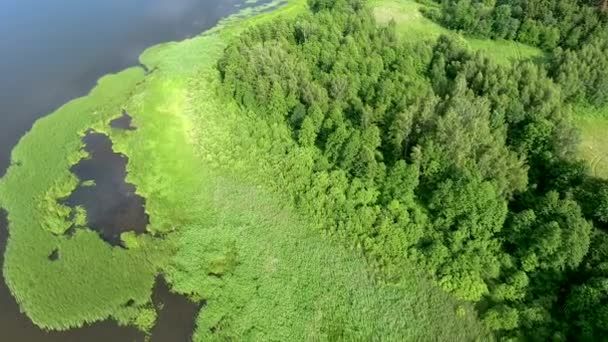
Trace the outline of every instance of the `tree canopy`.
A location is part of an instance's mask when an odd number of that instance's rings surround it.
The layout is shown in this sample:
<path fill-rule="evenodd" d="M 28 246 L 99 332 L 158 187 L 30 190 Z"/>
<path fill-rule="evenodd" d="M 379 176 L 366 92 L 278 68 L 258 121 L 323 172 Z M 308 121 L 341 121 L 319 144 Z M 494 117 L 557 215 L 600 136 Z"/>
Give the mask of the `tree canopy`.
<path fill-rule="evenodd" d="M 218 64 L 224 91 L 248 112 L 289 129 L 295 144 L 314 153 L 314 166 L 309 181 L 292 194 L 298 204 L 324 219 L 325 229 L 349 245 L 359 248 L 377 265 L 388 280 L 407 276 L 408 269 L 399 269 L 402 260 L 416 261 L 444 289 L 460 299 L 477 303 L 483 320 L 499 337 L 538 340 L 563 340 L 603 336 L 608 310 L 593 310 L 608 300 L 605 231 L 608 220 L 608 186 L 602 183 L 600 196 L 595 196 L 599 180 L 592 179 L 575 155 L 577 136 L 571 124 L 570 102 L 584 99 L 599 105 L 608 98 L 604 96 L 606 41 L 600 38 L 605 19 L 597 4 L 568 1 L 487 2 L 464 0 L 443 2 L 441 14 L 431 13 L 449 27 L 488 37 L 514 39 L 536 45 L 554 53 L 548 68 L 526 60 L 511 66 L 498 65 L 480 54 L 473 54 L 453 39 L 442 35 L 433 45 L 401 41 L 396 35 L 394 25 L 379 26 L 361 0 L 310 0 L 310 12 L 292 20 L 278 20 L 249 29 L 227 48 Z"/>
<path fill-rule="evenodd" d="M 565 96 L 570 100 L 587 102 L 593 105 L 602 105 L 608 101 L 608 76 L 607 72 L 608 58 L 605 52 L 608 47 L 608 1 L 556 0 L 505 0 L 493 1 L 469 0 L 445 0 L 441 2 L 441 9 L 437 11 L 426 11 L 427 15 L 440 22 L 449 28 L 462 31 L 472 35 L 497 39 L 516 40 L 523 43 L 539 47 L 547 51 L 550 56 L 550 75 L 562 88 Z"/>

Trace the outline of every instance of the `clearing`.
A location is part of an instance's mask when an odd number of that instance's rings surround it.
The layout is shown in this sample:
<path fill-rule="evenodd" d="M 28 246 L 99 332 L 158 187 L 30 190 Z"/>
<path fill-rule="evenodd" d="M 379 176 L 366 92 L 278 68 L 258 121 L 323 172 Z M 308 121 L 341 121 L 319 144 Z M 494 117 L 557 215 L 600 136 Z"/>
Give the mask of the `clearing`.
<path fill-rule="evenodd" d="M 574 111 L 575 115 L 575 122 L 581 133 L 581 141 L 579 147 L 579 151 L 582 157 L 588 161 L 592 175 L 602 178 L 608 178 L 608 108 L 603 108 L 599 109 L 581 106 L 577 106 Z"/>

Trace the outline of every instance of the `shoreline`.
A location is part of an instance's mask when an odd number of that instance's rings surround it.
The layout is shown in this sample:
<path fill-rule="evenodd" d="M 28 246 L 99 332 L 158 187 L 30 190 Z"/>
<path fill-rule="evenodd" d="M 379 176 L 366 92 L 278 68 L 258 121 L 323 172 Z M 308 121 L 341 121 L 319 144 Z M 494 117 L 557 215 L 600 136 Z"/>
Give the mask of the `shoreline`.
<path fill-rule="evenodd" d="M 53 119 L 62 112 L 70 111 L 71 107 L 78 106 L 94 95 L 97 89 L 101 87 L 103 83 L 113 78 L 118 78 L 122 74 L 127 73 L 144 74 L 141 76 L 136 76 L 143 81 L 144 78 L 154 74 L 155 67 L 148 69 L 143 63 L 139 66 L 135 66 L 123 71 L 113 74 L 107 74 L 103 76 L 97 81 L 95 86 L 86 95 L 69 101 L 47 115 L 37 120 L 27 132 L 21 137 L 11 153 L 11 163 L 7 169 L 5 176 L 0 181 L 0 188 L 5 187 L 6 179 L 11 177 L 11 175 L 21 169 L 30 165 L 28 158 L 21 155 L 17 151 L 23 149 L 23 145 L 28 143 L 32 136 L 38 134 L 47 121 L 58 121 Z M 172 44 L 178 44 L 190 40 L 195 39 L 212 31 L 216 31 L 225 25 L 229 21 L 234 21 L 234 17 L 239 16 L 247 11 L 251 12 L 251 7 L 246 7 L 245 9 L 241 8 L 237 13 L 221 20 L 211 28 L 193 37 L 177 41 L 161 43 L 148 48 L 140 55 L 149 54 L 149 50 Z M 23 297 L 18 294 L 23 292 L 16 289 L 20 286 L 8 280 L 6 285 L 10 288 L 11 296 L 15 296 L 17 292 L 17 302 L 21 302 L 21 310 L 25 310 L 27 314 L 34 309 L 27 304 L 27 296 Z M 11 236 L 7 234 L 6 251 L 3 247 L 3 261 L 5 255 L 10 253 L 9 250 L 14 250 L 14 236 L 28 233 L 19 232 L 20 228 L 10 227 L 7 222 L 7 232 L 10 228 Z M 69 161 L 68 163 L 62 162 L 64 166 L 71 166 L 77 163 L 80 157 L 77 151 L 81 147 L 81 143 L 76 144 L 72 137 L 70 145 L 74 152 L 65 156 Z M 69 182 L 64 184 L 59 184 L 55 191 L 60 191 L 54 195 L 58 199 L 61 193 L 66 193 L 73 185 L 73 176 L 65 175 L 65 172 L 63 178 Z M 66 325 L 61 324 L 56 326 L 48 325 L 39 320 L 36 320 L 38 325 L 46 329 L 55 329 L 64 330 L 67 328 L 72 328 L 74 325 L 70 324 Z M 11 265 L 3 262 L 3 275 L 5 276 L 9 273 L 9 278 L 14 278 L 10 274 L 14 274 Z M 57 244 L 61 244 L 58 237 L 49 236 L 54 244 L 52 251 L 59 250 Z M 66 135 L 71 135 L 76 132 L 78 137 L 83 134 L 84 126 L 69 134 L 70 129 L 66 129 Z M 93 319 L 93 321 L 103 321 L 107 318 L 106 313 Z M 74 324 L 76 326 L 89 325 L 91 318 L 87 318 L 85 322 Z M 62 211 L 61 205 L 51 205 L 52 210 L 57 210 Z M 11 201 L 0 197 L 0 204 Z M 18 222 L 11 222 L 11 226 L 23 224 L 16 220 Z M 8 213 L 7 221 L 16 215 Z M 65 218 L 59 217 L 57 222 L 64 222 Z M 4 197 L 10 197 L 6 195 L 7 191 L 2 191 Z M 104 116 L 109 118 L 112 114 L 107 114 Z M 27 265 L 27 261 L 18 263 Z M 117 108 L 122 106 L 122 104 L 118 104 Z M 149 293 L 148 298 L 151 298 L 151 293 Z M 245 6 L 249 6 L 253 4 L 245 4 Z M 95 125 L 91 120 L 91 126 Z M 48 141 L 49 145 L 52 142 Z M 26 305 L 25 309 L 23 305 Z"/>

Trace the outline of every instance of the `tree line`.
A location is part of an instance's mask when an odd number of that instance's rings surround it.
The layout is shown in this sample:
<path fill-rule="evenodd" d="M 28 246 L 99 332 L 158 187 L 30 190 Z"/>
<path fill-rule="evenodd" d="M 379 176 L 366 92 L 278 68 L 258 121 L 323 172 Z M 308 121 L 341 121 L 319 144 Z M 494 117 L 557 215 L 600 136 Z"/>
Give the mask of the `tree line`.
<path fill-rule="evenodd" d="M 425 11 L 426 15 L 452 29 L 459 30 L 472 35 L 496 39 L 516 40 L 523 43 L 542 48 L 550 55 L 548 66 L 549 74 L 564 90 L 565 96 L 569 99 L 596 105 L 602 105 L 608 103 L 608 93 L 605 89 L 608 84 L 608 54 L 605 53 L 608 46 L 608 1 L 586 0 L 504 0 L 492 1 L 470 0 L 445 0 L 440 3 L 440 8 Z"/>
<path fill-rule="evenodd" d="M 528 61 L 504 67 L 478 54 L 474 54 L 445 35 L 432 44 L 405 42 L 397 38 L 394 25 L 378 26 L 362 0 L 309 0 L 310 11 L 292 20 L 278 20 L 251 28 L 227 47 L 218 65 L 225 92 L 249 112 L 264 118 L 270 123 L 287 127 L 297 145 L 315 152 L 311 177 L 289 189 L 298 204 L 312 216 L 323 219 L 325 230 L 364 252 L 386 280 L 408 276 L 408 269 L 401 267 L 403 260 L 413 261 L 425 270 L 444 289 L 460 299 L 475 302 L 484 323 L 502 339 L 557 340 L 601 340 L 608 332 L 608 182 L 589 176 L 585 164 L 576 157 L 577 134 L 570 122 L 572 99 L 596 99 L 595 89 L 589 79 L 601 84 L 605 77 L 598 71 L 581 74 L 561 65 L 576 64 L 571 67 L 592 69 L 606 41 L 586 37 L 595 34 L 593 28 L 582 26 L 576 45 L 568 46 L 571 35 L 557 26 L 554 60 L 551 69 Z M 444 23 L 461 22 L 484 31 L 505 38 L 517 38 L 523 24 L 513 20 L 536 18 L 536 12 L 514 15 L 519 11 L 495 4 L 488 23 L 473 25 L 465 20 L 481 20 L 469 6 L 487 6 L 464 1 L 445 3 Z M 601 23 L 600 4 L 577 4 L 583 12 L 593 9 L 597 24 Z M 509 11 L 506 29 L 494 19 Z M 445 19 L 453 12 L 470 19 Z M 541 20 L 535 19 L 545 30 L 553 30 Z M 576 76 L 582 88 L 573 87 Z M 562 15 L 570 2 L 557 12 Z"/>

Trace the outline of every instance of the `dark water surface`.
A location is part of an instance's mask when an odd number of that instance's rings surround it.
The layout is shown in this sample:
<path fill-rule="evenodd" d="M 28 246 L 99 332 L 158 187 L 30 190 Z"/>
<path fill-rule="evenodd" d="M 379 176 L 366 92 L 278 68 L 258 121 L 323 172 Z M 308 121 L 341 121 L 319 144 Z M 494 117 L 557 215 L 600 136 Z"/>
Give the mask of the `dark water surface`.
<path fill-rule="evenodd" d="M 201 305 L 193 303 L 183 296 L 177 294 L 171 293 L 169 287 L 166 283 L 163 278 L 159 276 L 156 282 L 153 298 L 154 304 L 160 309 L 156 324 L 152 331 L 151 342 L 182 341 L 189 341 L 195 327 L 195 322 Z"/>
<path fill-rule="evenodd" d="M 120 117 L 115 119 L 110 122 L 110 126 L 113 128 L 130 131 L 137 129 L 132 125 L 132 117 L 125 111 L 123 111 L 123 113 Z"/>
<path fill-rule="evenodd" d="M 213 26 L 222 18 L 238 10 L 237 5 L 243 4 L 246 0 L 0 0 L 0 177 L 5 172 L 10 160 L 10 151 L 35 120 L 52 111 L 71 99 L 84 95 L 93 87 L 99 77 L 138 64 L 138 56 L 147 47 L 161 42 L 185 39 Z M 133 328 L 120 328 L 113 322 L 103 322 L 67 332 L 46 333 L 35 327 L 20 311 L 2 279 L 0 279 L 0 341 L 142 341 L 144 336 Z M 158 280 L 154 297 L 155 303 L 164 302 L 164 309 L 160 312 L 158 325 L 153 332 L 152 341 L 188 341 L 193 325 L 196 306 L 182 297 L 171 294 L 164 282 Z M 0 210 L 0 262 L 3 262 L 3 254 L 8 232 L 5 213 Z M 101 212 L 92 214 L 91 219 L 107 220 Z"/>
<path fill-rule="evenodd" d="M 135 193 L 135 186 L 125 182 L 126 175 L 127 157 L 113 152 L 111 139 L 104 134 L 93 132 L 88 132 L 83 139 L 89 158 L 84 159 L 72 167 L 71 171 L 83 182 L 92 181 L 94 185 L 80 185 L 63 203 L 73 208 L 79 206 L 85 208 L 87 213 L 87 226 L 98 232 L 103 240 L 114 246 L 119 246 L 121 242 L 120 233 L 127 231 L 133 231 L 138 234 L 144 234 L 150 219 L 145 212 L 145 199 Z"/>

